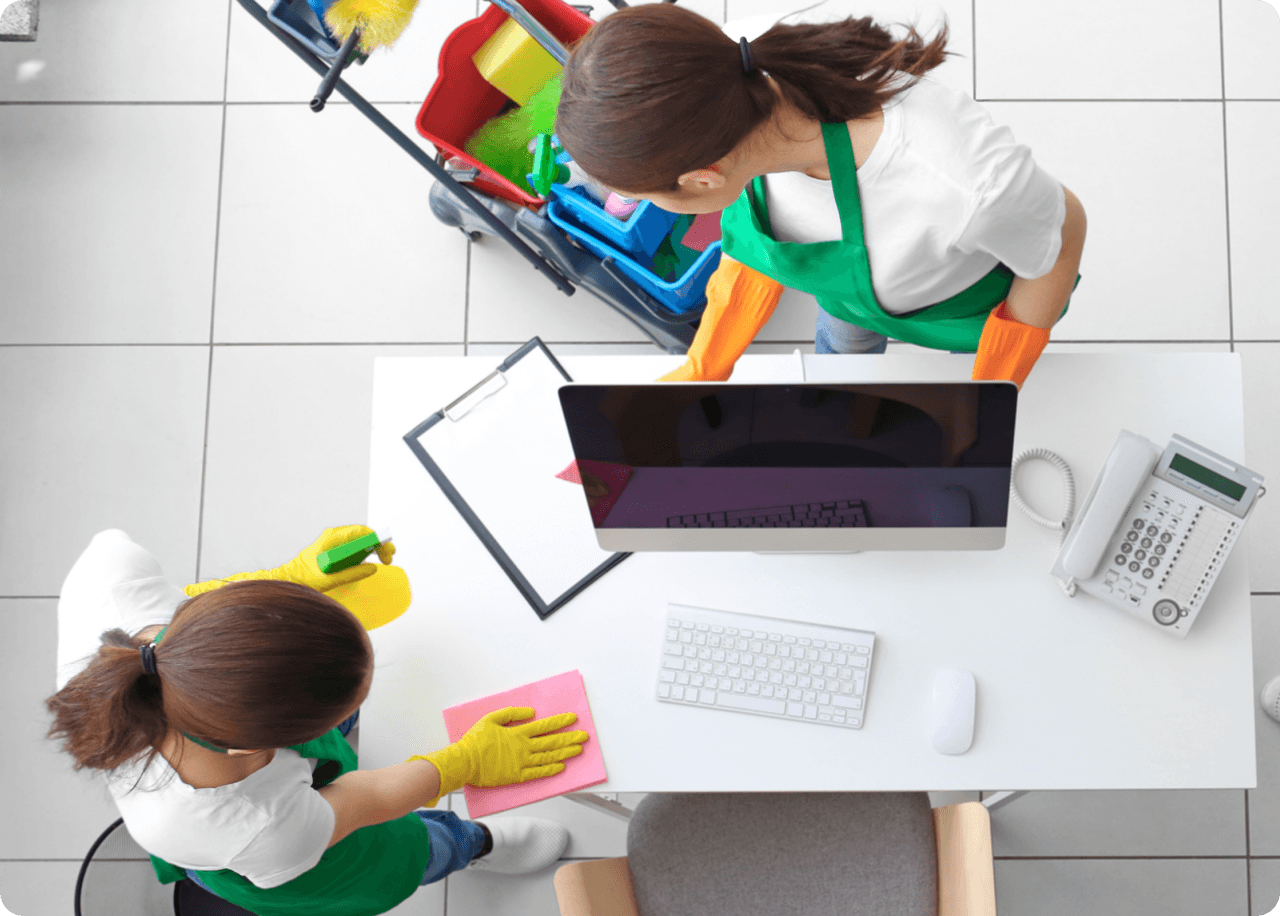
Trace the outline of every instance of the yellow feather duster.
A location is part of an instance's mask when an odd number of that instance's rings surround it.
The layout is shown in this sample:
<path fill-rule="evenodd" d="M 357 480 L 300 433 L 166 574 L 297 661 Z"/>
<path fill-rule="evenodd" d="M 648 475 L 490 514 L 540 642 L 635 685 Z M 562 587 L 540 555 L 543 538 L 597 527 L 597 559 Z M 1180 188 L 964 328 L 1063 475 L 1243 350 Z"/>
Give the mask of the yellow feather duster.
<path fill-rule="evenodd" d="M 360 51 L 367 54 L 377 47 L 390 45 L 396 41 L 410 21 L 418 0 L 336 0 L 326 11 L 325 18 L 329 27 L 340 42 L 345 40 L 356 27 L 361 29 Z"/>

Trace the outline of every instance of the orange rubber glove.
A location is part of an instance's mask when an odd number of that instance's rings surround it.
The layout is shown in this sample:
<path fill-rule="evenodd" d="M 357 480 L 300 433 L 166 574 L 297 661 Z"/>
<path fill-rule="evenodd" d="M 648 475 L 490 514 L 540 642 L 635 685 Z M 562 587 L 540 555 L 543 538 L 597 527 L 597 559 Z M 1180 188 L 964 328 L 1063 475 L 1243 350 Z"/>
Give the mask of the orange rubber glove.
<path fill-rule="evenodd" d="M 972 374 L 973 380 L 1010 380 L 1021 386 L 1048 342 L 1051 331 L 1018 322 L 1009 315 L 1006 302 L 1002 302 L 989 314 L 981 335 Z"/>
<path fill-rule="evenodd" d="M 658 381 L 723 381 L 729 379 L 737 360 L 771 316 L 784 289 L 780 283 L 722 254 L 720 263 L 707 284 L 707 301 L 696 336 L 688 351 L 686 364 L 661 377 Z"/>

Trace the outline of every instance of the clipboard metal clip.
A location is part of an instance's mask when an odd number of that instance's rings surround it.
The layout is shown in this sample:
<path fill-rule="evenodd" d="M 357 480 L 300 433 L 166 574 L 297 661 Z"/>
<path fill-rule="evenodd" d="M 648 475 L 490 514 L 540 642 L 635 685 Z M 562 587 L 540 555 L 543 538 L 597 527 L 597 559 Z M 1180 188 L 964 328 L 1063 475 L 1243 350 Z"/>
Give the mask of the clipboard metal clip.
<path fill-rule="evenodd" d="M 505 375 L 501 369 L 496 369 L 482 380 L 444 408 L 443 412 L 450 421 L 457 422 L 487 398 L 495 394 L 507 385 Z"/>

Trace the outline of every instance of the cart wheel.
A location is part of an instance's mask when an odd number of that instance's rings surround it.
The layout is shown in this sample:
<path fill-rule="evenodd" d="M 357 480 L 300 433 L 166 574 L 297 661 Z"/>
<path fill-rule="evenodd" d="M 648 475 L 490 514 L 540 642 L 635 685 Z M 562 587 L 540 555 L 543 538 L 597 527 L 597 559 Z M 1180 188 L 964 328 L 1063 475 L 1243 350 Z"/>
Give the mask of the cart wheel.
<path fill-rule="evenodd" d="M 482 233 L 478 231 L 467 232 L 463 230 L 470 242 L 480 242 L 483 237 Z"/>

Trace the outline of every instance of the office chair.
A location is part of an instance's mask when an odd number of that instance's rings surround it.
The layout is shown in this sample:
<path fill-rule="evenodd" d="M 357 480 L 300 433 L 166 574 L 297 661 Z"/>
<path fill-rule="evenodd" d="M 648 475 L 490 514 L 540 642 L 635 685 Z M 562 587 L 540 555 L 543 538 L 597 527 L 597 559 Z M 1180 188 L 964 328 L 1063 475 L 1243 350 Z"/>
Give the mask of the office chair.
<path fill-rule="evenodd" d="M 557 870 L 554 882 L 562 916 L 777 916 L 782 913 L 840 916 L 996 916 L 989 813 L 982 803 L 970 802 L 931 810 L 926 793 L 692 794 L 649 794 L 636 809 L 629 824 L 626 857 L 569 863 Z"/>
<path fill-rule="evenodd" d="M 94 842 L 84 860 L 77 879 L 74 897 L 74 916 L 118 916 L 126 913 L 134 916 L 254 916 L 251 912 L 224 901 L 189 880 L 179 881 L 171 888 L 159 883 L 147 855 L 131 838 L 121 819 L 117 819 Z"/>

